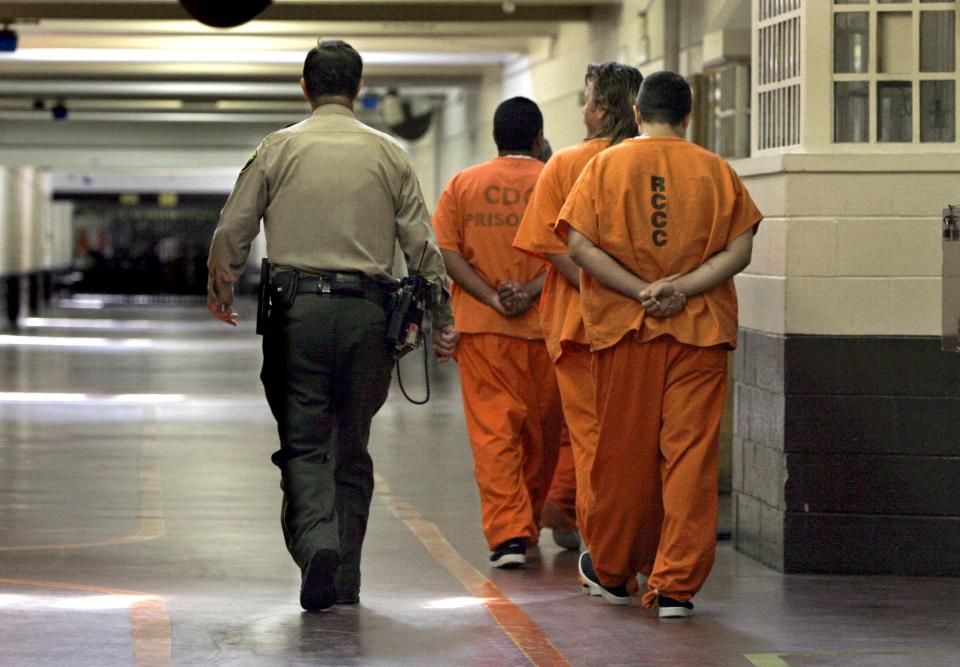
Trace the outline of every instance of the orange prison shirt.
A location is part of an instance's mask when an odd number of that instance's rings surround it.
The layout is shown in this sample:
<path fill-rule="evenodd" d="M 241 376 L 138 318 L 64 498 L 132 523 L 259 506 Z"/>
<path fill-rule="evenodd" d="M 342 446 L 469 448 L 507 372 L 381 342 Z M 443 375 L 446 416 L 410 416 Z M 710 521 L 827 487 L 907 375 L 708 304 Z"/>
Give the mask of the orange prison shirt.
<path fill-rule="evenodd" d="M 598 137 L 554 153 L 541 173 L 514 240 L 514 247 L 542 259 L 548 254 L 564 254 L 570 251 L 554 230 L 561 208 L 585 165 L 597 154 L 608 147 L 610 140 Z M 547 347 L 552 360 L 556 361 L 563 353 L 562 342 L 571 342 L 587 345 L 588 341 L 582 318 L 579 291 L 549 263 L 548 273 L 540 301 L 541 322 Z"/>
<path fill-rule="evenodd" d="M 512 243 L 537 179 L 544 166 L 538 159 L 522 156 L 500 156 L 490 161 L 465 169 L 452 178 L 441 195 L 433 219 L 439 246 L 443 249 L 456 252 L 464 258 L 478 275 L 494 288 L 505 279 L 525 284 L 546 270 L 545 262 L 514 249 Z M 507 318 L 476 299 L 465 290 L 454 284 L 451 297 L 457 329 L 462 333 L 492 333 L 532 339 L 543 339 L 537 302 L 522 316 Z"/>
<path fill-rule="evenodd" d="M 560 213 L 557 230 L 562 234 L 571 226 L 629 270 L 648 282 L 693 270 L 727 246 L 734 239 L 755 227 L 763 218 L 735 172 L 722 158 L 680 137 L 632 138 L 597 155 L 585 168 Z M 690 297 L 684 309 L 674 317 L 663 319 L 647 317 L 637 301 L 604 286 L 584 271 L 581 275 L 581 296 L 585 326 L 593 351 L 611 347 L 632 331 L 642 343 L 666 335 L 682 343 L 703 347 L 717 345 L 735 347 L 737 338 L 737 299 L 732 279 L 705 293 Z"/>

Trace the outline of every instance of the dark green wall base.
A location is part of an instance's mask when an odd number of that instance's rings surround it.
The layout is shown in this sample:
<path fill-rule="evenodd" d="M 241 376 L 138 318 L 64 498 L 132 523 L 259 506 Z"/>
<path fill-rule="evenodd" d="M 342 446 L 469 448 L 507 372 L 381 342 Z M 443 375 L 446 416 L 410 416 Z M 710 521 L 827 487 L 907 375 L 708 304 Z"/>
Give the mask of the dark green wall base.
<path fill-rule="evenodd" d="M 733 453 L 734 541 L 737 548 L 782 571 L 857 574 L 960 575 L 960 355 L 941 352 L 937 337 L 886 337 L 780 336 L 743 330 L 735 359 L 736 391 Z"/>

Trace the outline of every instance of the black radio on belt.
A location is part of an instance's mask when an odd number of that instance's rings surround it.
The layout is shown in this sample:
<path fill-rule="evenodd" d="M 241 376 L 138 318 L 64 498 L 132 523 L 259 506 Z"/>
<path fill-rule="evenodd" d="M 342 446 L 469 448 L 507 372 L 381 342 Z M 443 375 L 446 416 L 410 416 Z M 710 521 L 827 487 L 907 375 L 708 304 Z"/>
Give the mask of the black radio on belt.
<path fill-rule="evenodd" d="M 431 283 L 422 276 L 420 271 L 426 250 L 426 244 L 417 269 L 410 275 L 401 279 L 398 291 L 394 296 L 389 313 L 386 340 L 394 349 L 394 356 L 398 359 L 418 347 L 423 339 L 423 320 L 425 311 L 432 305 L 433 291 Z"/>

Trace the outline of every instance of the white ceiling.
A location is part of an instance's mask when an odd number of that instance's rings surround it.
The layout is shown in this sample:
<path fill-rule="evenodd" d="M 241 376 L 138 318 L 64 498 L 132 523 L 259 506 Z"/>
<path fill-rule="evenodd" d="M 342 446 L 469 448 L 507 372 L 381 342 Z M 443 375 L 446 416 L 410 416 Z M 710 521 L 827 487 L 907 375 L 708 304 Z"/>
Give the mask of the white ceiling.
<path fill-rule="evenodd" d="M 140 110 L 152 121 L 198 110 L 189 108 L 202 102 L 206 113 L 277 115 L 277 103 L 300 104 L 297 82 L 305 53 L 320 37 L 345 39 L 359 49 L 365 60 L 365 84 L 374 91 L 397 86 L 405 96 L 431 95 L 476 81 L 485 69 L 506 65 L 555 37 L 560 20 L 588 20 L 593 6 L 613 3 L 594 0 L 479 0 L 396 2 L 303 0 L 276 0 L 256 19 L 234 29 L 213 29 L 193 20 L 175 0 L 4 0 L 0 5 L 0 22 L 10 17 L 20 38 L 17 52 L 0 55 L 0 119 L 33 117 L 35 100 L 42 100 L 46 109 L 62 98 L 72 109 L 121 114 L 129 120 Z"/>

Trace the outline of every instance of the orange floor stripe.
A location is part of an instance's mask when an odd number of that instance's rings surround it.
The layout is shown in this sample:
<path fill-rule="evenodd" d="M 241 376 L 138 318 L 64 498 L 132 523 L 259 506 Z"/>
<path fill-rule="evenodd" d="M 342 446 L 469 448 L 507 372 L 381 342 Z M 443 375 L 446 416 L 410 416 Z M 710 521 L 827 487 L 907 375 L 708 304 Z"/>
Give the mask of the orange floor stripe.
<path fill-rule="evenodd" d="M 130 607 L 131 627 L 134 655 L 134 666 L 139 667 L 168 667 L 171 663 L 171 652 L 172 642 L 170 621 L 166 611 L 164 600 L 157 596 L 141 592 L 62 582 L 13 579 L 0 579 L 0 585 L 47 588 L 63 590 L 72 590 L 101 595 L 124 596 L 135 598 Z"/>
<path fill-rule="evenodd" d="M 570 663 L 566 660 L 540 627 L 518 606 L 514 603 L 492 582 L 459 554 L 445 538 L 436 524 L 423 517 L 413 506 L 392 494 L 389 485 L 377 474 L 376 480 L 379 496 L 397 518 L 404 522 L 411 531 L 438 562 L 463 584 L 466 589 L 476 597 L 487 599 L 485 607 L 505 633 L 532 664 L 538 667 L 570 667 Z"/>
<path fill-rule="evenodd" d="M 171 664 L 172 642 L 170 622 L 163 599 L 154 597 L 133 603 L 130 610 L 131 625 L 134 647 L 134 664 L 138 667 L 167 667 Z"/>

